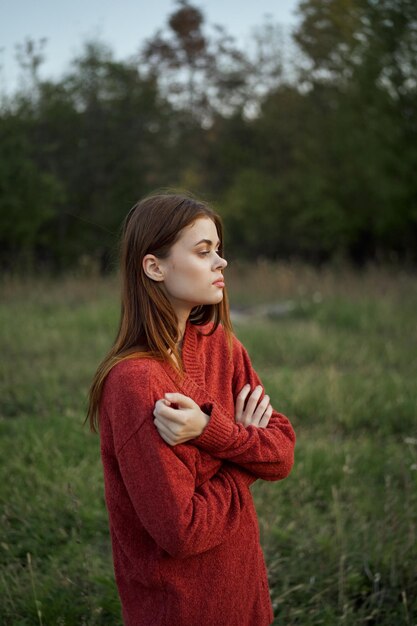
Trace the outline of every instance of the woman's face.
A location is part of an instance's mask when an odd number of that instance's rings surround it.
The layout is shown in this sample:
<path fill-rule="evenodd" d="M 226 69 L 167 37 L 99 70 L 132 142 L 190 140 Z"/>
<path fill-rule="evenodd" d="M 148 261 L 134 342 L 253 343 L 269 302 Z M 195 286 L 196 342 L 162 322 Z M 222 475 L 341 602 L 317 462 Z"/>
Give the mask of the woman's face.
<path fill-rule="evenodd" d="M 191 309 L 198 305 L 219 303 L 223 297 L 224 280 L 222 273 L 228 262 L 219 256 L 218 251 L 220 244 L 216 227 L 213 221 L 207 217 L 201 217 L 191 224 L 184 228 L 177 242 L 173 245 L 167 258 L 158 261 L 162 272 L 165 291 L 176 313 L 189 313 Z"/>

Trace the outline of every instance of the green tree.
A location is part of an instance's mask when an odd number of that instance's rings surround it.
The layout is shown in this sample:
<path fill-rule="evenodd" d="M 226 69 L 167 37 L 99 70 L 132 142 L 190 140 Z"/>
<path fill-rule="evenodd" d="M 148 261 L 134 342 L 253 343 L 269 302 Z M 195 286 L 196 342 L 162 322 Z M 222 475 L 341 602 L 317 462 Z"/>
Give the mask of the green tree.
<path fill-rule="evenodd" d="M 22 266 L 33 269 L 37 256 L 47 244 L 42 234 L 44 226 L 54 216 L 56 208 L 63 201 L 63 190 L 58 180 L 50 173 L 40 170 L 35 161 L 32 147 L 27 137 L 27 126 L 14 114 L 4 114 L 0 120 L 0 256 L 2 267 L 13 271 Z"/>
<path fill-rule="evenodd" d="M 150 75 L 156 78 L 161 89 L 170 99 L 177 109 L 185 109 L 203 124 L 210 125 L 214 111 L 230 112 L 243 101 L 246 95 L 246 77 L 249 65 L 246 57 L 236 46 L 234 40 L 222 26 L 215 25 L 213 33 L 208 33 L 203 12 L 185 0 L 177 0 L 178 8 L 169 17 L 165 31 L 161 29 L 145 43 L 140 54 L 140 61 Z"/>
<path fill-rule="evenodd" d="M 347 2 L 339 0 L 306 0 L 299 5 L 301 23 L 294 36 L 305 55 L 307 65 L 300 75 L 304 87 L 314 99 L 316 93 L 322 105 L 328 97 L 331 108 L 319 124 L 322 146 L 315 149 L 327 154 L 327 166 L 318 174 L 325 182 L 324 186 L 343 217 L 345 250 L 359 260 L 371 255 L 383 256 L 391 252 L 415 257 L 417 234 L 415 168 L 417 164 L 415 151 L 417 114 L 416 97 L 417 29 L 417 5 L 410 0 L 351 0 Z"/>
<path fill-rule="evenodd" d="M 177 165 L 171 147 L 176 130 L 172 125 L 171 107 L 159 94 L 154 80 L 140 76 L 134 63 L 115 62 L 109 49 L 101 44 L 90 42 L 73 62 L 72 70 L 58 82 L 38 82 L 36 99 L 30 102 L 19 96 L 19 114 L 22 119 L 30 118 L 27 136 L 33 146 L 34 160 L 38 168 L 60 181 L 65 191 L 65 201 L 57 205 L 42 229 L 42 239 L 47 240 L 50 259 L 59 267 L 63 268 L 85 255 L 106 264 L 110 251 L 114 249 L 121 220 L 133 203 L 151 188 L 171 184 Z"/>

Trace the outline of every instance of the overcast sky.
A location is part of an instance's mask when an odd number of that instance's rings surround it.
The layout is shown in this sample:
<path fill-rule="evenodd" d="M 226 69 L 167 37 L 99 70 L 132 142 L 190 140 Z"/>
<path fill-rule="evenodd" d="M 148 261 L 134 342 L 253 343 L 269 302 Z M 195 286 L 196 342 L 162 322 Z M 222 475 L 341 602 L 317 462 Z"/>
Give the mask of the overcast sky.
<path fill-rule="evenodd" d="M 168 16 L 177 6 L 174 0 L 83 0 L 0 0 L 0 59 L 1 71 L 0 78 L 2 90 L 13 91 L 18 84 L 18 66 L 15 59 L 16 44 L 23 43 L 27 37 L 37 40 L 44 37 L 48 40 L 45 49 L 46 60 L 42 67 L 41 76 L 58 78 L 69 66 L 70 61 L 81 50 L 83 42 L 89 39 L 99 39 L 111 47 L 117 59 L 126 59 L 137 51 L 143 41 L 165 25 Z M 247 40 L 254 26 L 262 24 L 268 14 L 276 22 L 281 23 L 288 34 L 297 22 L 295 10 L 300 0 L 195 0 L 192 4 L 203 11 L 209 24 L 217 23 L 222 25 L 243 44 Z"/>

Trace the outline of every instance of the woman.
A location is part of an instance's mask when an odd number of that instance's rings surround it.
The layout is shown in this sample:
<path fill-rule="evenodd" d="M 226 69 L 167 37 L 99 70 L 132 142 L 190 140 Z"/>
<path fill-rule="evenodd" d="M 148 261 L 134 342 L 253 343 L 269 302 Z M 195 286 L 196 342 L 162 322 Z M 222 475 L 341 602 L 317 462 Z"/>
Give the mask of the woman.
<path fill-rule="evenodd" d="M 126 626 L 265 626 L 271 624 L 273 615 L 254 505 L 249 487 L 257 478 L 274 481 L 285 478 L 292 468 L 295 435 L 287 418 L 273 410 L 243 346 L 232 334 L 223 274 L 227 263 L 223 256 L 223 233 L 220 218 L 209 206 L 190 197 L 172 194 L 150 195 L 132 208 L 125 221 L 122 240 L 122 270 L 123 288 L 121 322 L 115 344 L 98 369 L 90 391 L 89 419 L 92 430 L 99 428 L 115 573 Z"/>

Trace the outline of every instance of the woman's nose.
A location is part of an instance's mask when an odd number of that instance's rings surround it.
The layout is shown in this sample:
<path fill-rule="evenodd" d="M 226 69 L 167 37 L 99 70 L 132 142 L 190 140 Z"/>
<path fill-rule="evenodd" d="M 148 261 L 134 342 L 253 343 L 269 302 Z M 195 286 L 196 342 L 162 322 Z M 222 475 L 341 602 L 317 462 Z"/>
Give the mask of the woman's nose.
<path fill-rule="evenodd" d="M 217 268 L 224 269 L 228 264 L 226 260 L 218 255 L 216 256 L 219 258 L 217 258 L 215 266 Z"/>

